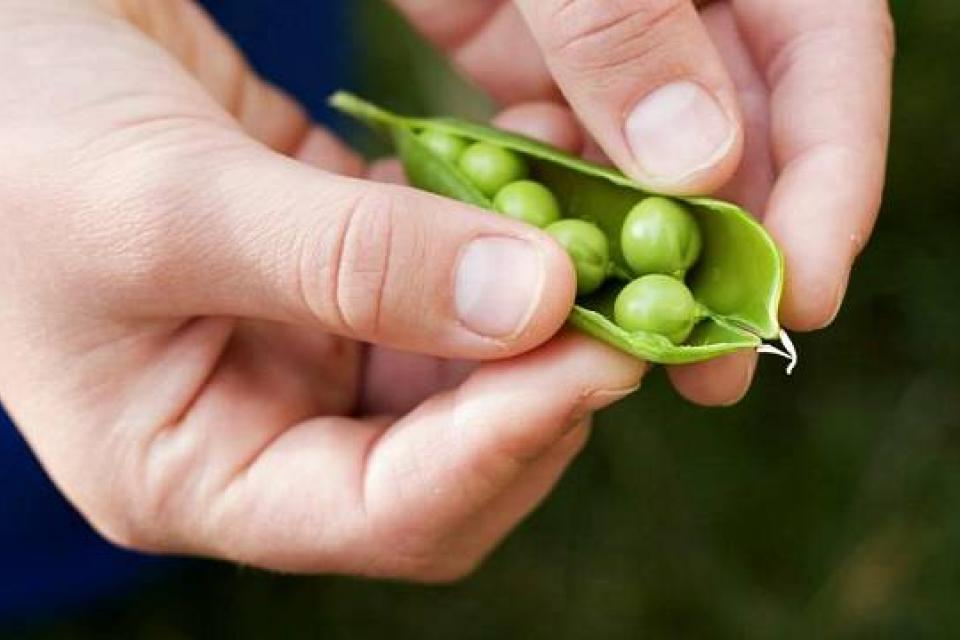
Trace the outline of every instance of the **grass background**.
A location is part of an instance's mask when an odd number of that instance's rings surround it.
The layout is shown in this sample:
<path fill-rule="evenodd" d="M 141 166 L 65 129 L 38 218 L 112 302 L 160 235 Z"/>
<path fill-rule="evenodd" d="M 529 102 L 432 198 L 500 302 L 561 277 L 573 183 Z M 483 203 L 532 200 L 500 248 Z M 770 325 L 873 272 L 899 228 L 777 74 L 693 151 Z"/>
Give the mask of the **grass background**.
<path fill-rule="evenodd" d="M 35 638 L 134 637 L 164 639 L 207 637 L 460 638 L 710 637 L 715 638 L 960 638 L 960 285 L 957 244 L 960 233 L 960 126 L 956 111 L 960 99 L 960 4 L 951 0 L 904 0 L 892 3 L 900 32 L 894 134 L 885 206 L 876 234 L 854 273 L 847 303 L 832 329 L 797 339 L 804 360 L 793 378 L 784 377 L 780 361 L 764 360 L 750 396 L 735 409 L 705 410 L 683 403 L 656 372 L 643 392 L 602 415 L 592 441 L 550 500 L 518 530 L 475 576 L 453 587 L 425 587 L 338 578 L 289 578 L 207 562 L 190 567 L 121 600 L 36 631 Z M 358 24 L 368 48 L 364 92 L 399 109 L 483 116 L 490 106 L 466 89 L 375 0 L 358 1 Z"/>

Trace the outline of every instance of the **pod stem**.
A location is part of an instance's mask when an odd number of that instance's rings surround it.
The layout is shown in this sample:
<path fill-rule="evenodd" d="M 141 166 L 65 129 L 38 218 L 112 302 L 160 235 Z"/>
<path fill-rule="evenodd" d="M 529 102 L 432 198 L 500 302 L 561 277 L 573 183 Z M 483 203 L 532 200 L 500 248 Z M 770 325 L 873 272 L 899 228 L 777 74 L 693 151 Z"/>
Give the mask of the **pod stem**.
<path fill-rule="evenodd" d="M 350 115 L 378 128 L 386 128 L 395 123 L 399 120 L 398 116 L 358 97 L 350 92 L 338 91 L 328 98 L 328 104 L 333 108 Z"/>
<path fill-rule="evenodd" d="M 786 374 L 791 376 L 798 363 L 798 353 L 792 340 L 785 330 L 781 329 L 779 335 L 779 339 L 784 349 L 768 344 L 762 344 L 757 348 L 757 352 L 761 354 L 766 354 L 775 355 L 789 360 L 786 369 Z"/>

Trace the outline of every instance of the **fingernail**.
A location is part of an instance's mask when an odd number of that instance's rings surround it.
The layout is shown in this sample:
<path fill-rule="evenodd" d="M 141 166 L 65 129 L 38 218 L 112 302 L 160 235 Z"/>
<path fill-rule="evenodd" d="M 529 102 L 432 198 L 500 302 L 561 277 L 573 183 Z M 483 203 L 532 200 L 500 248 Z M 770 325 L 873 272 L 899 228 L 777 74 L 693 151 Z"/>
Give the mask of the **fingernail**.
<path fill-rule="evenodd" d="M 490 337 L 504 337 L 518 333 L 524 328 L 540 295 L 544 279 L 544 264 L 537 249 L 525 241 L 507 237 L 481 237 L 471 242 L 462 252 L 455 278 L 455 308 L 460 321 L 473 332 Z"/>
<path fill-rule="evenodd" d="M 640 387 L 639 383 L 630 387 L 617 389 L 604 389 L 594 390 L 583 394 L 573 407 L 567 420 L 568 430 L 572 430 L 577 426 L 589 419 L 592 414 L 613 404 L 637 391 Z"/>
<path fill-rule="evenodd" d="M 641 384 L 637 384 L 626 388 L 614 389 L 597 390 L 587 395 L 582 401 L 579 406 L 581 411 L 586 414 L 605 408 L 623 399 L 639 390 Z"/>
<path fill-rule="evenodd" d="M 668 182 L 678 181 L 712 165 L 724 155 L 735 139 L 735 127 L 716 99 L 700 85 L 690 81 L 677 81 L 658 88 L 644 98 L 629 115 L 626 122 L 626 135 L 633 154 L 641 170 L 651 178 Z"/>

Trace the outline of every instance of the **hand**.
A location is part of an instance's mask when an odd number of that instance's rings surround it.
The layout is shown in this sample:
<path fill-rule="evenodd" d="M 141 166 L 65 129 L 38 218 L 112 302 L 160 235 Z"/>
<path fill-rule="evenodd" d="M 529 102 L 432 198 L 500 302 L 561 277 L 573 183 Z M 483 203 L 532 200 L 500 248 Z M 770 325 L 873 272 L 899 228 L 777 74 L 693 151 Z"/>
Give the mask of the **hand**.
<path fill-rule="evenodd" d="M 706 4 L 699 16 L 690 0 L 464 0 L 454 12 L 444 0 L 393 0 L 420 29 L 501 102 L 556 98 L 561 92 L 602 149 L 622 170 L 653 190 L 678 194 L 716 192 L 757 212 L 786 255 L 787 281 L 781 312 L 783 324 L 789 329 L 810 330 L 829 325 L 841 306 L 852 264 L 870 235 L 879 206 L 884 178 L 890 109 L 893 28 L 884 0 L 720 0 Z M 697 365 L 669 369 L 676 388 L 690 399 L 707 405 L 736 402 L 748 389 L 756 361 L 755 354 L 743 353 Z"/>
<path fill-rule="evenodd" d="M 355 156 L 308 122 L 296 104 L 256 78 L 210 21 L 190 1 L 3 0 L 0 4 L 1 101 L 0 107 L 0 395 L 51 477 L 96 528 L 113 541 L 145 551 L 207 555 L 287 571 L 343 572 L 433 580 L 454 579 L 467 571 L 546 494 L 588 435 L 590 413 L 636 388 L 642 364 L 587 338 L 569 334 L 540 346 L 561 327 L 572 303 L 575 285 L 567 256 L 548 237 L 525 225 L 403 187 L 357 179 L 364 170 Z M 556 108 L 504 116 L 504 126 L 572 128 Z M 471 360 L 503 359 L 474 369 L 409 354 L 408 350 Z"/>

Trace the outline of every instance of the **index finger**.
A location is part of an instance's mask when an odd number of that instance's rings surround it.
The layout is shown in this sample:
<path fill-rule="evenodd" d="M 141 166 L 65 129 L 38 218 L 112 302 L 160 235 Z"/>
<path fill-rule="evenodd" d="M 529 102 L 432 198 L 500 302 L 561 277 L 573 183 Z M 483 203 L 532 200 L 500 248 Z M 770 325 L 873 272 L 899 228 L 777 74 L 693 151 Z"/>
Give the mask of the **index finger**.
<path fill-rule="evenodd" d="M 893 29 L 886 3 L 881 0 L 780 0 L 733 0 L 741 30 L 753 50 L 771 88 L 772 145 L 779 174 L 764 221 L 784 251 L 788 274 L 781 314 L 784 324 L 801 331 L 829 325 L 839 309 L 853 262 L 865 244 L 878 213 L 884 179 L 890 115 Z"/>

